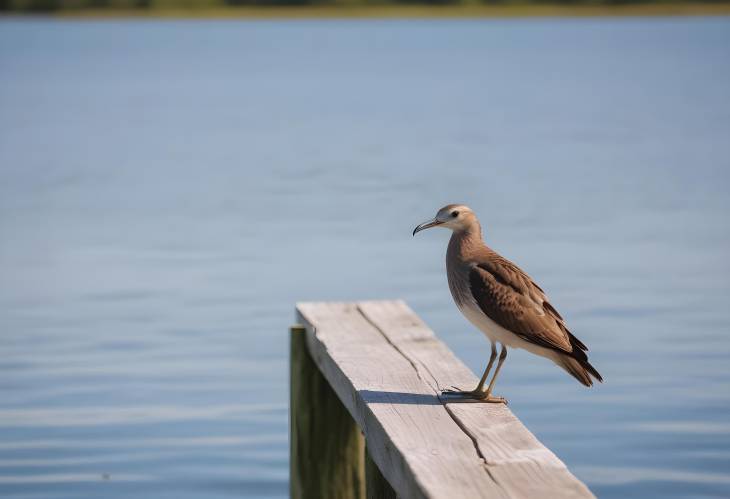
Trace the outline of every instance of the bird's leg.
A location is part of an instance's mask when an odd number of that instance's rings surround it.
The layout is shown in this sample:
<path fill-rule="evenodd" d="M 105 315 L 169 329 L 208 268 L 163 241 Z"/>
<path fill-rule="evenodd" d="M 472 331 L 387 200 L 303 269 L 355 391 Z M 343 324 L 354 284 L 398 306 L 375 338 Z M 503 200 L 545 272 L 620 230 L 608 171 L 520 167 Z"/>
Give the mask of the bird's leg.
<path fill-rule="evenodd" d="M 473 391 L 482 393 L 483 387 L 490 371 L 497 356 L 496 346 L 495 343 L 491 343 L 491 353 L 489 361 L 485 370 L 477 386 Z"/>
<path fill-rule="evenodd" d="M 485 394 L 485 401 L 492 402 L 507 403 L 507 400 L 503 397 L 495 396 L 491 395 L 496 379 L 506 358 L 507 354 L 507 349 L 505 345 L 502 345 L 502 349 L 500 353 L 499 360 L 496 369 Z"/>
<path fill-rule="evenodd" d="M 482 390 L 490 371 L 497 356 L 496 346 L 493 342 L 491 345 L 491 353 L 489 361 L 483 374 L 477 386 L 474 390 L 468 391 L 460 390 L 455 387 L 455 390 L 447 389 L 442 391 L 442 394 L 455 394 L 482 400 L 483 399 L 488 398 L 487 394 Z"/>

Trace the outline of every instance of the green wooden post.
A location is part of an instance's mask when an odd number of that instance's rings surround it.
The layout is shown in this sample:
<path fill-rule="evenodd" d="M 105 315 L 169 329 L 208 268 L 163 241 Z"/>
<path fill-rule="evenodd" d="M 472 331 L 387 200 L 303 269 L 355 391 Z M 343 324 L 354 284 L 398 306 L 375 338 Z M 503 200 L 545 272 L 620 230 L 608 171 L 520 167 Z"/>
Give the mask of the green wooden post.
<path fill-rule="evenodd" d="M 380 470 L 371 457 L 366 445 L 365 454 L 365 459 L 366 495 L 367 499 L 397 499 L 397 495 L 388 482 L 383 476 Z"/>
<path fill-rule="evenodd" d="M 310 356 L 306 342 L 306 329 L 301 326 L 293 326 L 291 330 L 290 353 L 290 498 L 295 499 L 365 499 L 365 486 L 364 439 L 358 427 Z"/>

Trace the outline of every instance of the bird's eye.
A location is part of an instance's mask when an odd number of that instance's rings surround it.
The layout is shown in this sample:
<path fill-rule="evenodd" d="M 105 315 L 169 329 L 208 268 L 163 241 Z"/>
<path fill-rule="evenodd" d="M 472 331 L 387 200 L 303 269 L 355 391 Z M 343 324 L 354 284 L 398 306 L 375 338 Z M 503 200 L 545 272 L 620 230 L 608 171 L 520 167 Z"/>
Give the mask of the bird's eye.
<path fill-rule="evenodd" d="M 451 211 L 451 215 L 454 219 L 455 218 L 459 215 L 459 212 L 457 211 L 453 211 L 452 213 Z"/>

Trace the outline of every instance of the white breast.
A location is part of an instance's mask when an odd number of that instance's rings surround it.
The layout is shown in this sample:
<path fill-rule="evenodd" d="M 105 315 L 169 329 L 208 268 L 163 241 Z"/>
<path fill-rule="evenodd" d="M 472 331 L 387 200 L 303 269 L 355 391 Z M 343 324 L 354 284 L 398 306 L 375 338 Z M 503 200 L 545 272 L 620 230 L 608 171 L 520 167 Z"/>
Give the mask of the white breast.
<path fill-rule="evenodd" d="M 462 313 L 468 320 L 488 337 L 491 342 L 498 342 L 514 348 L 520 348 L 519 342 L 525 342 L 516 335 L 500 326 L 486 315 L 478 306 L 473 299 L 469 299 L 457 305 Z"/>
<path fill-rule="evenodd" d="M 490 342 L 498 342 L 510 348 L 519 348 L 524 349 L 538 355 L 554 360 L 555 355 L 553 351 L 526 341 L 510 331 L 502 327 L 487 316 L 479 307 L 472 297 L 462 303 L 456 302 L 463 315 L 475 326 L 486 335 Z"/>

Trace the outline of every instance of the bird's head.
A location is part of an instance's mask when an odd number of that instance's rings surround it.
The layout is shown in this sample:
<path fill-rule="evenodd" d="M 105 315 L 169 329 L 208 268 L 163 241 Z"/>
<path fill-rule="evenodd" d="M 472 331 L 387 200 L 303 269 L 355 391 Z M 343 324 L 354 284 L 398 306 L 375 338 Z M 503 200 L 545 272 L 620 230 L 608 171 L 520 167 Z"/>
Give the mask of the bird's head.
<path fill-rule="evenodd" d="M 450 204 L 440 209 L 434 218 L 419 225 L 413 230 L 413 235 L 421 231 L 432 227 L 441 226 L 456 232 L 462 231 L 467 229 L 477 222 L 476 217 L 473 212 L 468 206 L 456 204 Z"/>

